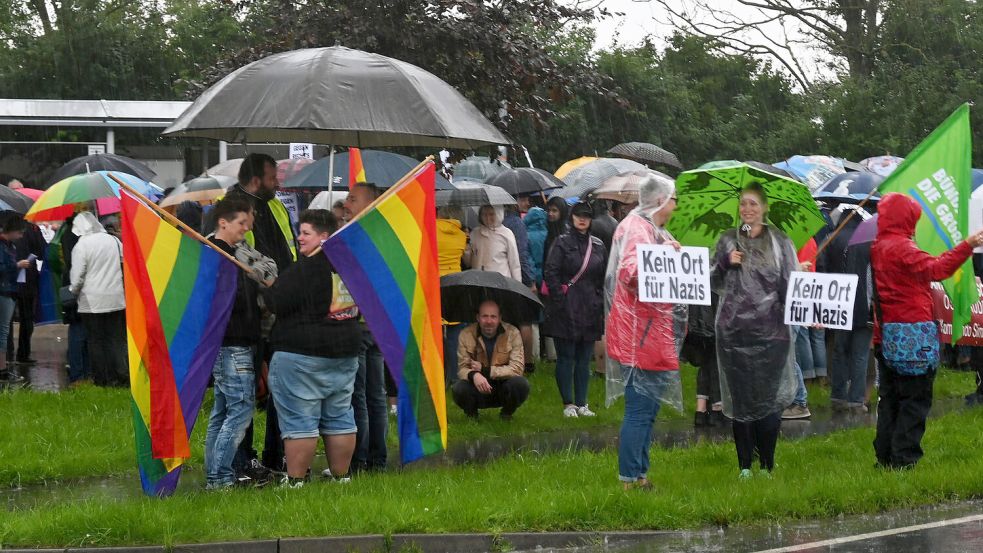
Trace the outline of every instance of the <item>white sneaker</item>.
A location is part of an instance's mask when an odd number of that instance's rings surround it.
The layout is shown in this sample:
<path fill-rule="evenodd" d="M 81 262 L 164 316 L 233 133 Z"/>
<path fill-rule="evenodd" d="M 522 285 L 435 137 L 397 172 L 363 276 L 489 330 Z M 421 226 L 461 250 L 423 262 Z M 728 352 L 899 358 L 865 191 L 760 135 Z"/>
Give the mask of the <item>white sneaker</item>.
<path fill-rule="evenodd" d="M 390 407 L 389 414 L 394 417 L 398 415 L 398 410 L 397 405 L 391 405 Z"/>
<path fill-rule="evenodd" d="M 578 417 L 578 408 L 573 405 L 566 405 L 563 410 L 563 417 L 574 418 Z"/>
<path fill-rule="evenodd" d="M 588 405 L 585 405 L 576 408 L 577 414 L 582 417 L 593 417 L 597 414 L 589 409 Z"/>
<path fill-rule="evenodd" d="M 323 472 L 321 473 L 322 477 L 327 478 L 332 478 L 333 476 L 331 472 L 330 468 L 327 468 L 321 471 Z"/>

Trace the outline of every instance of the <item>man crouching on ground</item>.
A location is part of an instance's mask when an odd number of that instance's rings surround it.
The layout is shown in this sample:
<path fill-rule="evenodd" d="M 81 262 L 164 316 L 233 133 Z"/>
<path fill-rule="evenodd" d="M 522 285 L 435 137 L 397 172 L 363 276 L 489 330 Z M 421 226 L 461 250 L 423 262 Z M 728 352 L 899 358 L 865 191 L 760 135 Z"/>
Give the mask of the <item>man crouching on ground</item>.
<path fill-rule="evenodd" d="M 470 418 L 478 418 L 478 409 L 501 407 L 500 418 L 507 421 L 511 420 L 516 409 L 528 398 L 529 384 L 524 375 L 524 351 L 520 332 L 516 327 L 501 321 L 499 305 L 495 301 L 486 300 L 479 306 L 477 323 L 469 326 L 461 332 L 458 348 L 458 375 L 460 380 L 451 387 L 454 401 Z"/>

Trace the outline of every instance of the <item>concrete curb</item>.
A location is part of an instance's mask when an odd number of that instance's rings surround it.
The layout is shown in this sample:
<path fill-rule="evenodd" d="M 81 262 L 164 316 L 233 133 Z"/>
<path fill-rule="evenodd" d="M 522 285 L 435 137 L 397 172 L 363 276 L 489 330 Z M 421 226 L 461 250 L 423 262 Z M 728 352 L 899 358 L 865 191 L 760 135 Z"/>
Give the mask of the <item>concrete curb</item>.
<path fill-rule="evenodd" d="M 396 553 L 405 552 L 438 553 L 518 551 L 544 551 L 589 546 L 603 547 L 617 544 L 648 543 L 675 536 L 679 532 L 661 531 L 639 531 L 635 532 L 572 532 L 481 534 L 395 534 L 388 538 L 382 535 L 363 535 L 222 542 L 175 545 L 169 548 L 161 546 L 45 549 L 0 549 L 4 553 L 335 553 Z"/>

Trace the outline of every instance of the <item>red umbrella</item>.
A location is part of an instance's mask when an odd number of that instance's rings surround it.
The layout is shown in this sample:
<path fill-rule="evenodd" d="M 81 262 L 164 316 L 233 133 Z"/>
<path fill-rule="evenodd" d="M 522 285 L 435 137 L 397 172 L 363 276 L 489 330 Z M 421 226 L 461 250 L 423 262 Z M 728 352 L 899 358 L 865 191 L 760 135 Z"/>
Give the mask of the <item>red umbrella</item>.
<path fill-rule="evenodd" d="M 35 201 L 44 193 L 44 191 L 30 188 L 16 188 L 15 191 L 26 196 L 31 199 Z"/>

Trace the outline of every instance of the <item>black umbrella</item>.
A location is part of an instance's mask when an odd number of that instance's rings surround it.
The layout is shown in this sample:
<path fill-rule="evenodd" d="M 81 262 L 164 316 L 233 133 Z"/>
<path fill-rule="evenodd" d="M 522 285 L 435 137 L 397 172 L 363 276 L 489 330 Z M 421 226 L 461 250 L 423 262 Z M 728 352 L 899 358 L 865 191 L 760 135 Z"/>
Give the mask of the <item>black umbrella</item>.
<path fill-rule="evenodd" d="M 775 175 L 781 176 L 797 182 L 802 182 L 802 179 L 788 171 L 770 164 L 757 161 L 750 160 L 743 162 L 746 164 L 757 169 L 765 171 Z"/>
<path fill-rule="evenodd" d="M 536 194 L 565 186 L 564 182 L 545 170 L 533 168 L 518 168 L 507 170 L 494 176 L 486 182 L 490 185 L 500 187 L 513 196 Z"/>
<path fill-rule="evenodd" d="M 34 202 L 29 197 L 5 186 L 0 186 L 0 209 L 9 209 L 23 215 L 33 206 Z"/>
<path fill-rule="evenodd" d="M 71 160 L 58 169 L 48 183 L 50 186 L 64 179 L 72 176 L 101 170 L 121 172 L 136 176 L 145 181 L 150 182 L 157 176 L 155 172 L 141 162 L 130 158 L 113 154 L 95 154 L 79 157 Z"/>
<path fill-rule="evenodd" d="M 489 205 L 496 206 L 513 205 L 517 203 L 516 199 L 501 188 L 494 186 L 477 183 L 473 184 L 469 182 L 465 185 L 457 181 L 455 190 L 441 190 L 436 192 L 435 202 L 437 207 L 450 206 L 478 206 Z"/>
<path fill-rule="evenodd" d="M 453 173 L 455 181 L 459 179 L 474 180 L 486 183 L 492 178 L 512 168 L 507 162 L 496 159 L 491 159 L 484 156 L 471 156 L 459 162 L 454 166 Z"/>
<path fill-rule="evenodd" d="M 441 302 L 443 319 L 452 322 L 475 323 L 478 308 L 484 300 L 494 300 L 500 307 L 502 320 L 514 324 L 538 321 L 543 307 L 541 302 L 531 290 L 520 282 L 492 271 L 469 270 L 441 277 Z"/>
<path fill-rule="evenodd" d="M 510 142 L 481 112 L 453 87 L 434 75 L 414 65 L 377 54 L 336 46 L 295 50 L 271 55 L 239 68 L 205 91 L 163 134 L 168 135 L 211 138 L 231 142 L 309 142 L 367 147 L 390 146 L 425 146 L 469 149 Z"/>
<path fill-rule="evenodd" d="M 683 168 L 676 155 L 660 147 L 653 144 L 640 142 L 626 142 L 613 147 L 606 152 L 610 154 L 648 164 L 657 164 L 674 167 L 679 169 Z"/>

